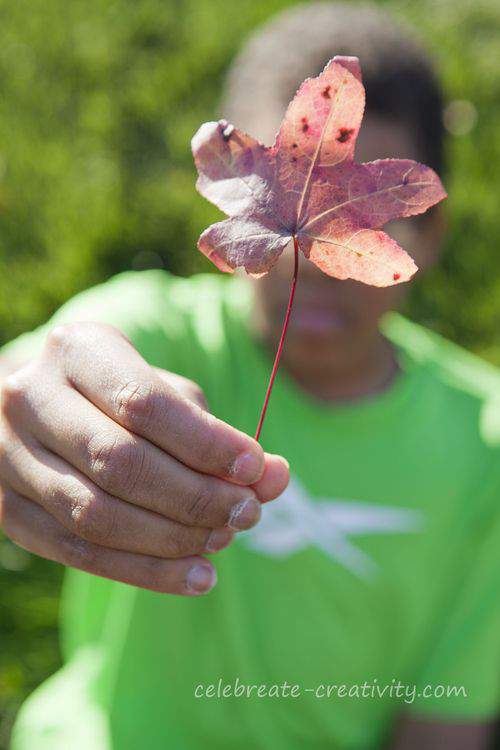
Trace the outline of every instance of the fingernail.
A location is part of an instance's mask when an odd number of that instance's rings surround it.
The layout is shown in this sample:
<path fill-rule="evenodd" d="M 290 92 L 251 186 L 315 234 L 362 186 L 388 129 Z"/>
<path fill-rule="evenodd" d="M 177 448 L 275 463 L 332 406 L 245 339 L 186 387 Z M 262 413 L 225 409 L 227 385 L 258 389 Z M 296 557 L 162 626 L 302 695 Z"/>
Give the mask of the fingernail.
<path fill-rule="evenodd" d="M 214 569 L 204 565 L 199 564 L 190 569 L 186 581 L 186 589 L 191 592 L 199 594 L 208 592 L 210 590 L 214 587 L 217 581 L 216 573 Z"/>
<path fill-rule="evenodd" d="M 228 521 L 227 526 L 232 529 L 239 531 L 247 529 L 253 526 L 257 523 L 261 516 L 262 511 L 260 502 L 253 496 L 244 500 L 232 508 Z"/>
<path fill-rule="evenodd" d="M 238 456 L 230 470 L 230 476 L 243 484 L 252 484 L 258 481 L 262 475 L 264 467 L 264 462 L 263 455 L 259 456 L 252 453 L 245 453 Z"/>
<path fill-rule="evenodd" d="M 228 546 L 232 540 L 234 535 L 230 529 L 226 528 L 221 528 L 212 530 L 207 540 L 205 550 L 210 553 L 219 551 Z"/>

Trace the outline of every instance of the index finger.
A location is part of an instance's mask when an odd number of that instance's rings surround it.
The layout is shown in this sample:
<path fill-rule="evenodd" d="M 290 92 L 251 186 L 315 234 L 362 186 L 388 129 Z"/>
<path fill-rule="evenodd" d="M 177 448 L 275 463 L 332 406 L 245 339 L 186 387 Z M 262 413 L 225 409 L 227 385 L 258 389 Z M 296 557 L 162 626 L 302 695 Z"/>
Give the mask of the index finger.
<path fill-rule="evenodd" d="M 145 438 L 193 469 L 242 484 L 252 484 L 258 481 L 264 472 L 265 461 L 262 447 L 247 435 L 205 411 L 191 400 L 185 398 L 154 371 L 120 332 L 111 326 L 91 323 L 79 323 L 57 327 L 50 335 L 48 345 L 64 355 L 59 358 L 65 374 L 70 383 L 90 401 L 120 425 Z"/>

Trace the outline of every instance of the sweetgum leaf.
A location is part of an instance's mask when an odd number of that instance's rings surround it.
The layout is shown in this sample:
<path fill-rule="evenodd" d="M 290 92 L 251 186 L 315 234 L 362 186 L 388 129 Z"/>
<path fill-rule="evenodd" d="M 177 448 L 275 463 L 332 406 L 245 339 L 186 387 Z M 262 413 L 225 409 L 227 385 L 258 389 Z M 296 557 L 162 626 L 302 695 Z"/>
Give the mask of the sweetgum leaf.
<path fill-rule="evenodd" d="M 202 125 L 192 140 L 192 148 L 199 175 L 196 189 L 230 217 L 203 231 L 198 244 L 199 249 L 222 270 L 230 272 L 239 267 L 254 275 L 266 273 L 276 262 L 291 238 L 295 236 L 304 255 L 326 273 L 340 279 L 352 278 L 374 286 L 385 286 L 406 281 L 418 270 L 412 258 L 380 228 L 389 221 L 421 213 L 444 198 L 446 194 L 439 178 L 429 167 L 408 159 L 387 159 L 361 164 L 354 162 L 354 149 L 363 114 L 365 98 L 358 58 L 335 57 L 318 77 L 304 81 L 288 108 L 273 146 L 267 147 L 223 120 Z"/>

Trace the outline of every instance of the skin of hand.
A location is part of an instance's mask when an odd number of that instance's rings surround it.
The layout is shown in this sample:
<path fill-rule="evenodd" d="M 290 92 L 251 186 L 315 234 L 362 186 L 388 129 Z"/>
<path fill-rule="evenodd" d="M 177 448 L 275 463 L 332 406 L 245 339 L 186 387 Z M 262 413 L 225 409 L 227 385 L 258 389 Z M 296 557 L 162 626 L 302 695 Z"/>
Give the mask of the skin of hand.
<path fill-rule="evenodd" d="M 0 396 L 0 524 L 11 540 L 33 553 L 94 574 L 155 591 L 191 596 L 207 593 L 216 583 L 216 570 L 211 560 L 203 555 L 227 548 L 237 532 L 254 526 L 261 516 L 261 502 L 274 499 L 284 491 L 289 479 L 288 464 L 283 458 L 265 453 L 256 441 L 210 414 L 199 386 L 184 378 L 149 366 L 120 331 L 104 323 L 73 323 L 55 328 L 49 335 L 40 357 L 2 378 Z"/>

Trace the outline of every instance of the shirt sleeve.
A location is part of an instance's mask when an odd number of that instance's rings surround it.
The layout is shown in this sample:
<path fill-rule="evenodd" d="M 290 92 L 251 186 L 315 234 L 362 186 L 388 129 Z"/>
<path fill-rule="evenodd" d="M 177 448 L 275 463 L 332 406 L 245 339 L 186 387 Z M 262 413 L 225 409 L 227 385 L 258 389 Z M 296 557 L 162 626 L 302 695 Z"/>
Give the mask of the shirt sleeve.
<path fill-rule="evenodd" d="M 181 337 L 183 324 L 181 312 L 172 301 L 178 297 L 177 288 L 187 284 L 189 280 L 175 277 L 164 271 L 153 270 L 141 272 L 127 272 L 116 276 L 75 296 L 66 303 L 45 323 L 33 331 L 21 335 L 0 350 L 1 355 L 17 363 L 22 364 L 38 356 L 43 348 L 47 334 L 57 325 L 76 321 L 94 321 L 107 323 L 115 326 L 129 337 L 135 347 L 150 364 L 161 367 L 172 366 L 175 353 L 172 340 Z"/>
<path fill-rule="evenodd" d="M 500 451 L 495 451 L 491 471 L 479 480 L 480 492 L 470 502 L 477 502 L 479 510 L 475 523 L 468 533 L 461 560 L 457 560 L 457 568 L 460 572 L 458 585 L 437 635 L 429 648 L 417 681 L 415 699 L 408 711 L 414 715 L 438 720 L 479 721 L 496 719 L 500 706 Z"/>

